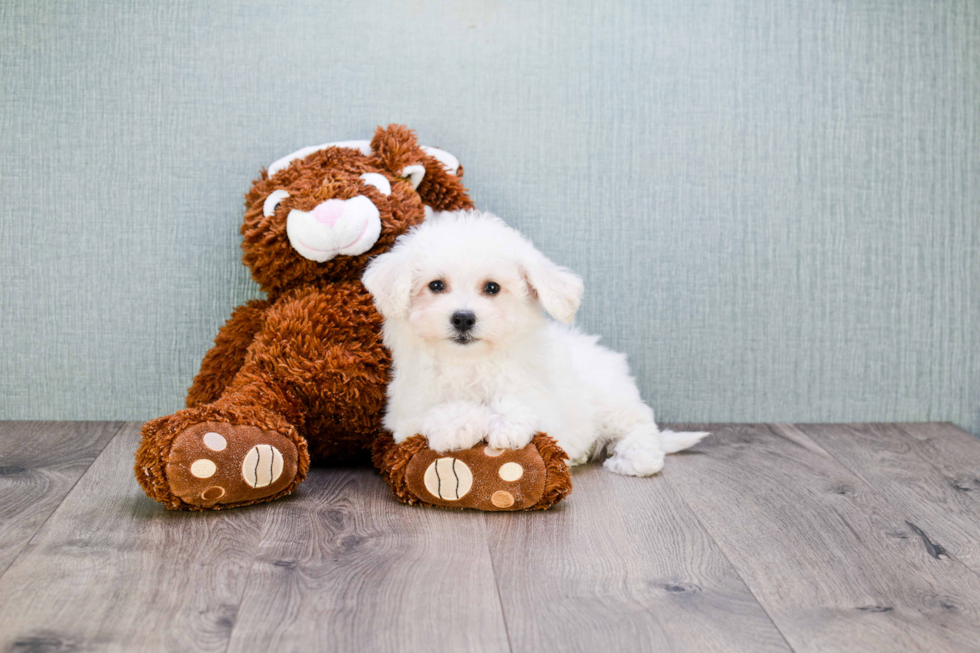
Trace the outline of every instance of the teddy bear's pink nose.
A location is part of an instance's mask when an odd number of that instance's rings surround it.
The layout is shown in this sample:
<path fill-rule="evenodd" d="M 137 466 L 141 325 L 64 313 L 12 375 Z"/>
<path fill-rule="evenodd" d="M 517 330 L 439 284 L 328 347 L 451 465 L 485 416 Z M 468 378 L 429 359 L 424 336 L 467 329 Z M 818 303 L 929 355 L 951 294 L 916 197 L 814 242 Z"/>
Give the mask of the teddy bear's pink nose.
<path fill-rule="evenodd" d="M 313 209 L 312 214 L 317 221 L 332 228 L 336 222 L 344 213 L 345 202 L 343 200 L 331 199 L 318 205 Z"/>

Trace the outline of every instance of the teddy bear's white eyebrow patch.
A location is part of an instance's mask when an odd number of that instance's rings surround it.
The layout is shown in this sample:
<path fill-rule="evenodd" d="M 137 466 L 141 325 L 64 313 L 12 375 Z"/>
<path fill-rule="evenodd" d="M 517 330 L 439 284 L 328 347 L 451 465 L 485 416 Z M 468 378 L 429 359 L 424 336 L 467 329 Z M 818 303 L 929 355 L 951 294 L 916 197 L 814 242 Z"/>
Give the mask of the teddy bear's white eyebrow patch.
<path fill-rule="evenodd" d="M 364 182 L 366 184 L 373 186 L 379 190 L 383 195 L 388 196 L 391 194 L 391 188 L 390 183 L 383 175 L 376 173 L 365 173 L 359 176 Z"/>

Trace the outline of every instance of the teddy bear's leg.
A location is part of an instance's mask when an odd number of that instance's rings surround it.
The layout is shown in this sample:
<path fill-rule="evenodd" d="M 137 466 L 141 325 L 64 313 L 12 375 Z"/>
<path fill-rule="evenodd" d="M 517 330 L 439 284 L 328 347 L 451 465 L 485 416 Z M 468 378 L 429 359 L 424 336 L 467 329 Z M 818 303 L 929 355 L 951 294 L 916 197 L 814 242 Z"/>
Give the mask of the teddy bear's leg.
<path fill-rule="evenodd" d="M 221 327 L 212 347 L 204 357 L 200 369 L 188 391 L 186 402 L 187 408 L 211 403 L 221 397 L 244 364 L 247 351 L 264 322 L 264 314 L 270 305 L 270 301 L 255 299 L 235 309 L 228 321 Z"/>
<path fill-rule="evenodd" d="M 429 449 L 426 439 L 419 434 L 396 445 L 390 434 L 384 433 L 375 443 L 373 459 L 398 500 L 407 503 L 495 511 L 546 509 L 563 499 L 571 490 L 571 477 L 565 461 L 566 455 L 553 439 L 539 432 L 525 448 L 516 450 L 499 450 L 482 443 L 470 449 L 448 453 L 440 453 Z"/>
<path fill-rule="evenodd" d="M 257 382 L 237 386 L 237 382 L 216 402 L 179 411 L 175 414 L 148 422 L 142 429 L 142 440 L 136 456 L 136 475 L 147 494 L 171 509 L 216 509 L 239 506 L 276 499 L 292 492 L 305 477 L 310 464 L 306 440 L 300 436 L 293 424 L 303 420 L 286 400 L 286 394 L 269 383 L 260 389 Z"/>

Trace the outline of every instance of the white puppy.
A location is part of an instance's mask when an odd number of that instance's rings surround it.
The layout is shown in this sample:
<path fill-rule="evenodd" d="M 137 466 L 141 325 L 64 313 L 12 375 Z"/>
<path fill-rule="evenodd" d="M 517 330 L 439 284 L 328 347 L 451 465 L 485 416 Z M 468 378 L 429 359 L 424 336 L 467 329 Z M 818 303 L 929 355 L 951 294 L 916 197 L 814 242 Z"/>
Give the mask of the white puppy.
<path fill-rule="evenodd" d="M 371 262 L 362 279 L 384 319 L 384 341 L 393 354 L 393 371 L 384 423 L 398 443 L 416 434 L 423 434 L 436 452 L 466 449 L 485 439 L 492 448 L 513 449 L 525 447 L 540 430 L 555 438 L 575 465 L 610 448 L 612 455 L 604 465 L 616 473 L 643 476 L 660 472 L 666 455 L 696 444 L 707 433 L 677 433 L 658 430 L 652 409 L 642 401 L 624 356 L 598 345 L 598 338 L 546 319 L 545 312 L 564 324 L 572 322 L 583 292 L 582 280 L 570 270 L 555 265 L 500 219 L 484 212 L 441 213 L 399 238 L 394 248 Z"/>

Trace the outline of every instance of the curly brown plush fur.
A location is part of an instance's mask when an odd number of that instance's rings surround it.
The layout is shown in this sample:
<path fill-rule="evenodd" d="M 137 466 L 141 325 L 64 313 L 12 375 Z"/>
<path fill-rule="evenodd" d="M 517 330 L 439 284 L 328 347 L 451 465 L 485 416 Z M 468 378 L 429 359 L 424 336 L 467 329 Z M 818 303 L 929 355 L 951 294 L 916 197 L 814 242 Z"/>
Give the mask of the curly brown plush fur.
<path fill-rule="evenodd" d="M 381 318 L 359 279 L 368 260 L 390 248 L 397 237 L 425 218 L 424 204 L 441 211 L 473 207 L 459 176 L 450 174 L 420 147 L 413 132 L 404 126 L 393 125 L 375 131 L 371 156 L 349 148 L 328 148 L 297 160 L 270 177 L 264 170 L 247 194 L 242 236 L 243 260 L 269 299 L 252 301 L 236 310 L 220 331 L 187 395 L 187 409 L 146 423 L 136 457 L 135 474 L 148 495 L 174 509 L 222 508 L 275 499 L 292 491 L 304 478 L 310 463 L 339 464 L 366 461 L 380 429 L 391 357 L 381 344 Z M 286 219 L 290 209 L 310 210 L 327 199 L 349 199 L 365 194 L 380 211 L 381 234 L 369 252 L 356 256 L 338 256 L 321 264 L 304 258 L 291 247 L 286 231 Z M 296 471 L 284 489 L 273 483 L 243 490 L 239 496 L 270 492 L 267 496 L 238 501 L 228 488 L 208 486 L 207 472 L 197 473 L 182 485 L 174 477 L 174 450 L 189 451 L 218 464 L 228 466 L 246 465 L 234 456 L 261 432 L 269 442 L 294 443 L 280 453 L 285 460 L 283 469 Z M 180 437 L 203 423 L 218 424 L 211 429 L 225 445 L 218 451 Z M 398 174 L 408 165 L 423 164 L 427 173 L 417 190 Z M 392 186 L 388 196 L 359 178 L 368 172 L 384 175 Z M 263 205 L 269 194 L 280 188 L 289 193 L 270 217 L 264 216 Z M 282 462 L 259 451 L 254 476 L 267 459 L 271 467 Z"/>

